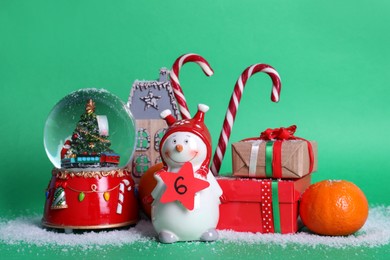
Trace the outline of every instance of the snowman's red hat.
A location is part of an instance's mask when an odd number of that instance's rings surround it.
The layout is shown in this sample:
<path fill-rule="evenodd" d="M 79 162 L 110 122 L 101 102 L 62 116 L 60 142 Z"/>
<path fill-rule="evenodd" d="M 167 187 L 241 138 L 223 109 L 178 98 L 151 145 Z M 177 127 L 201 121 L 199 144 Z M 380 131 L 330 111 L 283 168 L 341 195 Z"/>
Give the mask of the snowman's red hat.
<path fill-rule="evenodd" d="M 169 127 L 167 130 L 160 143 L 160 153 L 163 144 L 168 136 L 176 132 L 189 132 L 194 134 L 201 138 L 206 145 L 207 149 L 207 155 L 205 160 L 202 165 L 202 170 L 198 172 L 203 175 L 207 175 L 212 152 L 211 147 L 212 142 L 211 140 L 211 136 L 208 129 L 204 123 L 204 117 L 205 113 L 209 110 L 208 106 L 203 104 L 199 104 L 197 113 L 195 115 L 192 119 L 188 119 L 176 120 L 173 116 L 170 110 L 165 110 L 160 114 L 162 118 L 166 121 Z"/>

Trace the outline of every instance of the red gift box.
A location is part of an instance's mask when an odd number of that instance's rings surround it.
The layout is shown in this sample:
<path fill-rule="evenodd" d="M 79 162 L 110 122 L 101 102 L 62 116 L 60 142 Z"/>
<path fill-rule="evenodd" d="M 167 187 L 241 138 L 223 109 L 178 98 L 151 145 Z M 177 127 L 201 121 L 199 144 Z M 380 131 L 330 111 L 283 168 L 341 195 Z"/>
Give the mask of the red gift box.
<path fill-rule="evenodd" d="M 285 234 L 298 232 L 298 201 L 302 193 L 311 184 L 311 174 L 302 178 L 290 180 L 284 180 L 236 178 L 230 178 L 222 177 L 217 180 L 223 191 L 222 202 L 220 206 L 220 216 L 217 228 L 221 230 L 226 229 L 242 232 L 279 233 Z"/>

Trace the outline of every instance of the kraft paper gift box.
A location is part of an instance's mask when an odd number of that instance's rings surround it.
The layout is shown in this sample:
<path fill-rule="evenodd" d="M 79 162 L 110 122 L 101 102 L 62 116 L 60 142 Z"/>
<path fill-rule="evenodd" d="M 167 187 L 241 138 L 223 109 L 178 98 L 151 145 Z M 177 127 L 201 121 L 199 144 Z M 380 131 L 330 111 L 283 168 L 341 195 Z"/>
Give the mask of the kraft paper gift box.
<path fill-rule="evenodd" d="M 242 177 L 265 178 L 281 178 L 285 179 L 296 178 L 300 178 L 317 170 L 317 143 L 314 141 L 310 141 L 294 136 L 296 126 L 292 126 L 288 128 L 268 129 L 262 133 L 259 138 L 251 138 L 232 144 L 232 162 L 233 176 Z M 264 133 L 269 130 L 269 135 Z"/>
<path fill-rule="evenodd" d="M 311 182 L 311 174 L 299 179 L 282 180 L 219 177 L 217 180 L 223 191 L 222 202 L 220 206 L 220 217 L 217 229 L 222 230 L 227 229 L 242 232 L 279 233 L 285 234 L 298 232 L 298 202 L 301 195 Z"/>

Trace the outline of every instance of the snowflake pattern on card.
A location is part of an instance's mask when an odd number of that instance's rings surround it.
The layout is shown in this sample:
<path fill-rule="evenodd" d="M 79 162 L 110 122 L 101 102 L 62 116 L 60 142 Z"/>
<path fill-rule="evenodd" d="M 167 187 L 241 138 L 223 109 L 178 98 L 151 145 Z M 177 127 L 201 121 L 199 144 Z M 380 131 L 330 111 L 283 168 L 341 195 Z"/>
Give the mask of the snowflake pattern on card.
<path fill-rule="evenodd" d="M 154 95 L 154 94 L 150 89 L 148 93 L 146 96 L 140 97 L 140 98 L 145 104 L 144 110 L 146 111 L 148 109 L 152 107 L 153 108 L 157 110 L 159 109 L 158 102 L 159 99 L 161 99 L 161 96 Z"/>
<path fill-rule="evenodd" d="M 163 67 L 160 71 L 160 76 L 159 80 L 143 81 L 136 80 L 133 84 L 128 100 L 127 105 L 130 109 L 133 115 L 136 120 L 145 119 L 161 119 L 160 114 L 163 110 L 170 109 L 176 118 L 180 117 L 179 116 L 179 112 L 173 90 L 170 82 L 167 77 L 168 70 Z"/>

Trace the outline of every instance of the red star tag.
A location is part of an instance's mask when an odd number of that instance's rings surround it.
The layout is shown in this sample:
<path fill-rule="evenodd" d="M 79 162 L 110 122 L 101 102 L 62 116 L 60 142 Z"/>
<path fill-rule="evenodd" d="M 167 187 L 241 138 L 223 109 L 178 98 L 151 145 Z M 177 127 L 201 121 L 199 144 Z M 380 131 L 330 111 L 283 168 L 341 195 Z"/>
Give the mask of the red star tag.
<path fill-rule="evenodd" d="M 160 201 L 162 203 L 167 203 L 172 202 L 176 200 L 180 202 L 189 210 L 193 210 L 194 206 L 195 194 L 200 191 L 206 188 L 210 185 L 207 181 L 200 179 L 194 177 L 194 173 L 191 162 L 186 162 L 181 169 L 177 173 L 167 172 L 163 172 L 159 173 L 163 181 L 167 187 L 165 191 L 162 195 Z"/>

